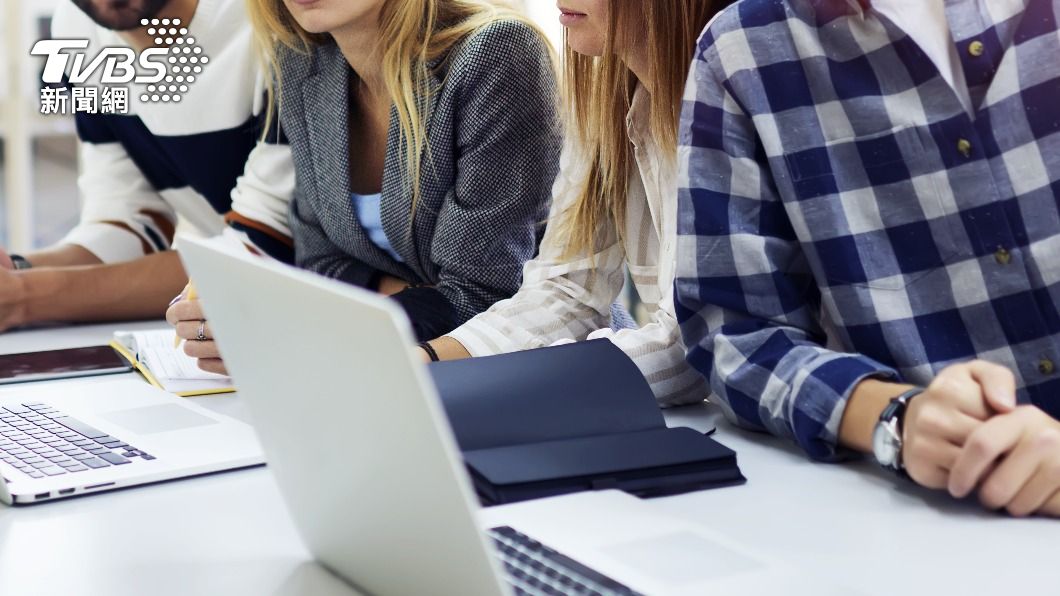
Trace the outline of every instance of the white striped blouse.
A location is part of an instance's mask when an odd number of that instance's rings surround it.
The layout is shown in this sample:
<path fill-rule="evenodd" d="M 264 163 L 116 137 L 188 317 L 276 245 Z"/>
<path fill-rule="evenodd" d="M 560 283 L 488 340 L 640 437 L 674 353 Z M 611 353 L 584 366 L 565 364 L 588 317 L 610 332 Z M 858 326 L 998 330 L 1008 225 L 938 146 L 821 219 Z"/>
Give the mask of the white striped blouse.
<path fill-rule="evenodd" d="M 561 222 L 567 210 L 574 206 L 590 164 L 568 146 L 561 161 L 561 171 L 554 186 L 550 221 L 537 258 L 525 264 L 522 288 L 511 298 L 500 302 L 447 335 L 461 343 L 474 356 L 492 355 L 588 339 L 609 339 L 622 349 L 641 370 L 662 407 L 699 402 L 709 395 L 703 378 L 688 366 L 674 310 L 673 298 L 676 230 L 676 156 L 661 155 L 648 133 L 650 101 L 646 90 L 637 89 L 627 121 L 627 133 L 634 146 L 637 169 L 630 179 L 624 237 L 621 241 L 613 226 L 602 232 L 599 252 L 573 260 L 563 258 L 566 243 Z M 624 266 L 628 266 L 635 288 L 648 311 L 649 321 L 639 328 L 614 331 L 610 328 L 610 308 L 624 286 Z"/>

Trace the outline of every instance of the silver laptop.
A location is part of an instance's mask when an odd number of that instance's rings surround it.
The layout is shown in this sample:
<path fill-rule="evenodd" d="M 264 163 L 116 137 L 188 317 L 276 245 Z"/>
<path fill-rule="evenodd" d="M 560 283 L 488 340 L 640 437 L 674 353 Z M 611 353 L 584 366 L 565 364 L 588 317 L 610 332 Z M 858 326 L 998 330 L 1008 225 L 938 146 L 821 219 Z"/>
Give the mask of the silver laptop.
<path fill-rule="evenodd" d="M 135 374 L 123 376 L 48 382 L 0 388 L 0 502 L 10 505 L 35 503 L 262 464 L 265 458 L 252 428 L 245 423 L 214 413 L 154 387 Z"/>
<path fill-rule="evenodd" d="M 703 594 L 707 588 L 723 594 L 830 593 L 821 582 L 794 581 L 795 574 L 698 526 L 658 513 L 649 504 L 615 491 L 568 496 L 480 511 L 437 394 L 424 366 L 416 360 L 411 326 L 396 303 L 372 293 L 278 264 L 231 252 L 216 242 L 187 239 L 180 250 L 200 293 L 226 362 L 249 409 L 286 504 L 308 548 L 322 564 L 360 590 L 374 595 L 457 594 L 462 596 L 515 594 Z"/>

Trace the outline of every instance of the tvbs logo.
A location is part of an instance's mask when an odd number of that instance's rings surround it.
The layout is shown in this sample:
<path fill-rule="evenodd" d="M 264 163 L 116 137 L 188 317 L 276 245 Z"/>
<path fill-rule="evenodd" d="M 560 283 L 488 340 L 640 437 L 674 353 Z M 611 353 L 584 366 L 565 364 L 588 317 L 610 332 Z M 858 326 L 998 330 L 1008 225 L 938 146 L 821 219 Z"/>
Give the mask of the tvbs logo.
<path fill-rule="evenodd" d="M 88 52 L 89 39 L 44 40 L 36 42 L 30 54 L 47 58 L 42 77 L 43 82 L 49 85 L 59 85 L 65 81 L 74 85 L 84 84 L 97 74 L 101 85 L 147 85 L 148 93 L 165 93 L 165 99 L 170 100 L 170 92 L 175 100 L 188 90 L 187 84 L 193 83 L 205 64 L 209 61 L 186 28 L 180 28 L 180 19 L 144 19 L 141 23 L 147 27 L 147 32 L 154 40 L 156 47 L 148 48 L 138 53 L 127 47 L 103 47 L 91 60 Z M 147 101 L 159 101 L 158 96 L 146 94 L 140 98 Z"/>
<path fill-rule="evenodd" d="M 55 85 L 63 83 L 64 76 L 69 69 L 69 82 L 75 84 L 85 84 L 95 73 L 101 69 L 100 83 L 107 85 L 135 83 L 140 84 L 149 84 L 161 82 L 166 75 L 167 67 L 165 58 L 169 51 L 164 48 L 150 48 L 143 51 L 138 57 L 132 49 L 117 47 L 104 48 L 86 67 L 88 40 L 43 40 L 36 43 L 31 51 L 31 55 L 47 57 L 42 79 L 44 83 Z M 137 63 L 142 72 L 138 74 Z"/>

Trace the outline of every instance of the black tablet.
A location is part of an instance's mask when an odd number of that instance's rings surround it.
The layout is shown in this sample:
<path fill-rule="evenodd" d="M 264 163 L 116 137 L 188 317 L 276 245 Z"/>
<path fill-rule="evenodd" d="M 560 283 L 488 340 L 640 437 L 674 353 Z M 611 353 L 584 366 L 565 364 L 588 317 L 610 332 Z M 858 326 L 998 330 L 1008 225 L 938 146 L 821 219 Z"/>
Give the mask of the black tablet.
<path fill-rule="evenodd" d="M 133 369 L 130 363 L 113 348 L 109 346 L 86 347 L 16 354 L 0 355 L 0 384 L 6 384 L 36 381 L 102 375 L 128 372 Z"/>

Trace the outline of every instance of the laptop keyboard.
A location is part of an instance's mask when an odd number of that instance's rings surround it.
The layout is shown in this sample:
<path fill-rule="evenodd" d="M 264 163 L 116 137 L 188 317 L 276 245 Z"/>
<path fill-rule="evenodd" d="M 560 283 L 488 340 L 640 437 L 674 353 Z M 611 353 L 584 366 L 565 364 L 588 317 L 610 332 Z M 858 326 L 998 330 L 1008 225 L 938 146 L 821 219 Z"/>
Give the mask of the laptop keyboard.
<path fill-rule="evenodd" d="M 517 595 L 590 595 L 594 596 L 633 595 L 639 594 L 630 588 L 575 561 L 509 527 L 498 527 L 489 531 L 504 567 L 507 581 Z"/>
<path fill-rule="evenodd" d="M 34 479 L 130 464 L 137 458 L 148 461 L 156 458 L 122 441 L 42 403 L 0 406 L 0 460 Z"/>

